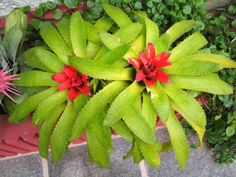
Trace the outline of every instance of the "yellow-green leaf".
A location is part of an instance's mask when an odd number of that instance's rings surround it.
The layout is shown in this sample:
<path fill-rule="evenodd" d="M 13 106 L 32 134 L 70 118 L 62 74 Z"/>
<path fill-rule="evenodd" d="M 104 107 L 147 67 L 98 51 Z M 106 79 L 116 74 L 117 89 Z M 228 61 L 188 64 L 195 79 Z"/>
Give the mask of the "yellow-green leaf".
<path fill-rule="evenodd" d="M 68 56 L 71 55 L 72 55 L 72 51 L 69 48 L 64 40 L 60 34 L 56 29 L 56 28 L 51 25 L 52 24 L 47 23 L 43 23 L 43 24 L 40 30 L 40 34 L 44 40 L 45 42 L 59 58 L 64 64 L 68 64 Z"/>
<path fill-rule="evenodd" d="M 52 95 L 41 102 L 37 108 L 33 115 L 32 122 L 37 125 L 41 124 L 47 117 L 48 113 L 50 113 L 53 109 L 57 109 L 55 108 L 60 105 L 65 101 L 66 101 L 67 97 L 67 91 L 61 91 Z"/>
<path fill-rule="evenodd" d="M 32 70 L 31 71 L 27 71 L 20 74 L 19 75 L 20 80 L 15 80 L 14 83 L 19 86 L 27 86 L 31 87 L 40 86 L 56 86 L 59 84 L 53 80 L 52 81 L 52 77 L 53 73 L 44 72 L 40 71 Z"/>
<path fill-rule="evenodd" d="M 107 64 L 100 63 L 96 61 L 93 61 L 80 58 L 71 57 L 70 59 L 70 63 L 77 69 L 81 72 L 91 77 L 100 79 L 111 80 L 132 80 L 132 69 L 128 68 L 122 68 L 114 66 Z"/>
<path fill-rule="evenodd" d="M 170 116 L 165 124 L 169 133 L 170 138 L 173 149 L 177 160 L 181 169 L 184 169 L 186 163 L 189 158 L 189 145 L 183 129 L 179 121 L 176 117 L 173 112 L 171 112 Z"/>
<path fill-rule="evenodd" d="M 66 105 L 64 104 L 63 104 L 57 108 L 57 109 L 50 113 L 49 118 L 45 120 L 45 121 L 40 128 L 39 133 L 39 141 L 38 139 L 39 145 L 38 143 L 39 149 L 39 153 L 42 157 L 47 158 L 48 156 L 48 151 L 50 139 L 52 133 L 55 125 L 57 121 L 61 115 L 64 110 Z"/>
<path fill-rule="evenodd" d="M 188 89 L 197 91 L 201 91 L 214 94 L 232 94 L 233 92 L 233 88 L 225 82 L 219 78 L 217 74 L 210 74 L 212 75 L 200 76 L 180 76 L 174 75 L 170 77 L 172 82 L 180 88 L 184 89 Z"/>
<path fill-rule="evenodd" d="M 143 91 L 144 87 L 140 85 L 136 82 L 133 82 L 132 84 L 119 94 L 111 105 L 111 106 L 109 109 L 106 117 L 104 123 L 105 126 L 111 126 L 116 122 L 121 119 L 125 112 L 129 112 L 130 108 L 129 108 L 137 99 L 142 91 Z"/>
<path fill-rule="evenodd" d="M 127 83 L 122 81 L 116 81 L 111 83 L 104 88 L 91 98 L 87 103 L 82 109 L 79 113 L 76 119 L 73 129 L 71 137 L 71 140 L 73 140 L 81 136 L 84 131 L 86 130 L 89 125 L 93 120 L 96 116 L 96 115 L 100 114 L 110 101 L 111 102 L 127 85 Z"/>
<path fill-rule="evenodd" d="M 104 10 L 115 22 L 119 27 L 125 26 L 126 25 L 132 23 L 132 22 L 126 14 L 120 9 L 111 5 L 107 4 L 103 4 L 102 6 Z"/>
<path fill-rule="evenodd" d="M 145 20 L 146 32 L 146 47 L 148 43 L 153 43 L 155 46 L 158 45 L 159 33 L 159 29 L 156 23 L 151 20 L 147 17 L 145 17 L 144 20 Z"/>
<path fill-rule="evenodd" d="M 198 33 L 194 33 L 188 37 L 183 41 L 176 46 L 175 48 L 171 50 L 171 54 L 170 57 L 168 61 L 173 62 L 177 61 L 178 59 L 182 59 L 182 58 L 191 54 L 197 53 L 196 52 L 207 44 L 207 40 L 206 39 L 202 34 Z"/>
<path fill-rule="evenodd" d="M 133 140 L 133 133 L 131 131 L 124 122 L 123 120 L 120 120 L 118 121 L 112 125 L 112 129 L 121 136 L 130 142 L 134 141 Z"/>
<path fill-rule="evenodd" d="M 22 102 L 19 104 L 17 104 L 13 111 L 10 115 L 9 119 L 7 119 L 11 122 L 17 122 L 22 120 L 30 113 L 36 109 L 36 108 L 43 100 L 52 95 L 56 92 L 56 88 L 52 87 L 52 88 L 47 89 L 34 95 L 27 98 Z"/>
<path fill-rule="evenodd" d="M 68 103 L 65 109 L 55 127 L 51 138 L 51 146 L 52 158 L 54 162 L 59 162 L 62 158 L 65 152 L 68 145 L 72 127 L 73 126 L 76 115 L 76 114 L 73 103 L 71 102 L 72 103 Z"/>
<path fill-rule="evenodd" d="M 86 58 L 86 44 L 87 36 L 85 24 L 79 12 L 76 12 L 72 14 L 70 24 L 70 33 L 71 41 L 74 53 L 76 56 L 84 58 L 85 56 Z"/>
<path fill-rule="evenodd" d="M 163 71 L 167 73 L 167 74 L 182 75 L 192 75 L 199 76 L 213 74 L 211 73 L 216 72 L 222 69 L 223 68 L 219 65 L 214 63 L 203 61 L 189 60 L 191 61 L 185 61 L 177 62 L 171 65 L 164 68 L 163 67 Z"/>
<path fill-rule="evenodd" d="M 179 88 L 172 83 L 170 83 L 164 85 L 164 90 L 167 94 L 176 104 L 176 105 L 180 107 L 190 119 L 193 122 L 200 127 L 205 128 L 206 124 L 206 116 L 203 109 L 202 108 L 199 104 L 191 95 L 184 91 Z"/>
<path fill-rule="evenodd" d="M 190 60 L 205 61 L 215 63 L 220 65 L 225 68 L 236 68 L 236 62 L 222 55 L 213 54 L 209 53 L 198 53 L 196 54 L 184 57 L 184 58 L 179 60 L 183 61 L 181 60 L 185 61 Z"/>

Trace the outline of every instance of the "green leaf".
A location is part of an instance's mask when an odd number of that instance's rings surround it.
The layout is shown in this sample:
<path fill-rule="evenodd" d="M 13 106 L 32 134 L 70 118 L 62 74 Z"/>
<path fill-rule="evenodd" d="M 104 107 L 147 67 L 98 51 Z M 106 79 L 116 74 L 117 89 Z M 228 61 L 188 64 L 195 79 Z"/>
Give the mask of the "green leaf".
<path fill-rule="evenodd" d="M 89 130 L 93 136 L 95 136 L 104 147 L 110 152 L 112 150 L 112 146 L 111 129 L 108 127 L 104 127 L 103 124 L 104 119 L 105 115 L 105 111 L 102 111 L 100 114 L 96 115 L 96 116 L 93 121 L 88 128 L 88 132 Z"/>
<path fill-rule="evenodd" d="M 151 95 L 152 103 L 154 107 L 157 112 L 160 119 L 164 122 L 166 122 L 168 120 L 170 112 L 170 105 L 168 96 L 167 96 L 162 87 L 160 83 L 158 82 L 157 82 L 154 87 L 150 87 Z"/>
<path fill-rule="evenodd" d="M 122 42 L 126 44 L 132 42 L 137 38 L 140 33 L 142 29 L 142 25 L 139 23 L 133 23 L 129 24 L 123 27 L 116 31 L 114 35 L 118 37 Z"/>
<path fill-rule="evenodd" d="M 88 96 L 83 94 L 79 94 L 75 100 L 74 101 L 74 108 L 77 114 L 79 113 L 84 106 L 88 102 L 89 98 Z"/>
<path fill-rule="evenodd" d="M 226 135 L 229 137 L 234 135 L 235 134 L 235 130 L 234 126 L 230 126 L 226 128 Z"/>
<path fill-rule="evenodd" d="M 46 71 L 50 70 L 52 72 L 56 72 L 54 73 L 61 72 L 63 68 L 63 64 L 60 61 L 57 56 L 52 53 L 44 48 L 40 47 L 35 47 L 30 49 L 29 49 L 23 53 L 22 57 L 25 63 L 30 66 L 45 70 L 46 67 Z"/>
<path fill-rule="evenodd" d="M 104 10 L 115 22 L 119 27 L 121 27 L 129 24 L 132 23 L 132 22 L 126 14 L 120 9 L 111 5 L 107 4 L 103 4 L 102 6 Z"/>
<path fill-rule="evenodd" d="M 131 131 L 124 122 L 123 120 L 120 120 L 118 121 L 112 125 L 112 129 L 122 137 L 129 141 L 130 142 L 134 141 L 133 140 L 133 133 Z"/>
<path fill-rule="evenodd" d="M 199 53 L 185 57 L 182 59 L 181 60 L 181 61 L 185 61 L 189 60 L 188 61 L 192 60 L 201 61 L 205 61 L 215 63 L 220 65 L 225 68 L 236 68 L 236 62 L 232 60 L 231 59 L 221 55 L 206 53 Z"/>
<path fill-rule="evenodd" d="M 99 164 L 100 166 L 104 168 L 108 168 L 110 164 L 109 154 L 108 154 L 107 150 L 99 141 L 95 135 L 94 133 L 89 130 L 86 131 L 88 147 L 89 155 L 90 160 L 95 162 Z"/>
<path fill-rule="evenodd" d="M 122 45 L 124 45 L 124 44 L 119 37 L 118 37 L 107 32 L 100 32 L 99 35 L 101 39 L 101 40 L 106 47 L 110 49 L 113 49 Z"/>
<path fill-rule="evenodd" d="M 11 122 L 17 122 L 22 120 L 30 113 L 36 109 L 36 108 L 42 101 L 56 92 L 56 88 L 53 87 L 38 93 L 25 99 L 24 101 L 19 104 L 17 104 L 14 108 L 14 110 L 12 114 L 11 112 L 9 119 L 7 119 Z"/>
<path fill-rule="evenodd" d="M 184 118 L 193 128 L 197 133 L 199 138 L 200 144 L 202 146 L 203 137 L 205 132 L 205 127 L 203 128 L 198 125 L 193 121 L 192 122 L 192 118 L 188 115 L 178 106 L 177 105 L 177 104 L 172 101 L 171 100 L 171 105 L 174 110 L 181 114 Z"/>
<path fill-rule="evenodd" d="M 200 127 L 203 128 L 205 128 L 206 124 L 206 117 L 204 112 L 202 108 L 199 104 L 191 95 L 177 87 L 172 83 L 170 83 L 164 85 L 164 90 L 167 94 L 183 111 L 188 116 L 190 120 Z"/>
<path fill-rule="evenodd" d="M 108 31 L 111 27 L 113 25 L 113 21 L 109 18 L 105 17 L 101 17 L 103 18 L 100 18 L 96 21 L 95 26 L 101 30 L 99 31 Z"/>
<path fill-rule="evenodd" d="M 76 12 L 72 14 L 70 24 L 70 31 L 71 41 L 73 48 L 73 50 L 76 56 L 81 57 L 86 57 L 86 44 L 87 36 L 85 24 L 79 12 Z"/>
<path fill-rule="evenodd" d="M 130 48 L 130 46 L 128 45 L 123 45 L 121 46 L 120 46 L 116 48 L 112 49 L 114 50 L 109 51 L 99 59 L 99 62 L 106 64 L 114 64 L 117 60 L 122 59 L 123 56 L 127 53 Z"/>
<path fill-rule="evenodd" d="M 64 64 L 68 64 L 68 55 L 72 55 L 72 52 L 68 47 L 66 43 L 63 39 L 59 32 L 50 24 L 48 23 L 43 23 L 40 30 L 40 34 L 45 42 L 59 58 Z"/>
<path fill-rule="evenodd" d="M 158 44 L 159 34 L 159 29 L 156 23 L 155 23 L 151 20 L 149 18 L 145 17 L 144 20 L 145 20 L 146 32 L 146 47 L 148 43 L 152 43 L 156 46 Z"/>
<path fill-rule="evenodd" d="M 76 138 L 81 136 L 84 131 L 86 130 L 89 125 L 97 115 L 103 111 L 103 110 L 107 105 L 110 102 L 127 86 L 127 83 L 125 82 L 120 81 L 116 81 L 111 83 L 104 88 L 91 98 L 88 102 L 79 113 L 76 119 L 73 129 L 71 139 L 72 140 L 76 139 Z M 93 108 L 97 107 L 96 108 L 96 109 Z"/>
<path fill-rule="evenodd" d="M 123 119 L 126 124 L 135 135 L 143 141 L 147 143 L 152 144 L 156 142 L 156 139 L 154 133 L 152 129 L 148 124 L 144 118 L 141 113 L 135 106 L 125 104 L 126 106 L 126 110 L 123 114 Z M 108 114 L 109 116 L 109 111 Z M 118 109 L 117 111 L 119 111 Z M 106 123 L 105 121 L 104 123 Z M 127 109 L 128 108 L 130 109 Z"/>
<path fill-rule="evenodd" d="M 183 12 L 183 13 L 187 15 L 190 14 L 191 14 L 192 10 L 191 6 L 187 5 L 185 7 L 184 5 Z"/>
<path fill-rule="evenodd" d="M 99 36 L 99 32 L 102 31 L 94 25 L 90 24 L 92 23 L 86 22 L 85 22 L 87 33 L 88 34 L 90 35 L 87 35 L 88 40 L 98 45 L 101 45 L 102 44 L 101 40 Z"/>
<path fill-rule="evenodd" d="M 177 118 L 175 116 L 173 112 L 172 112 L 169 117 L 167 122 L 165 123 L 170 136 L 171 144 L 173 148 L 175 155 L 181 169 L 184 169 L 186 163 L 189 157 L 189 145 L 183 129 Z"/>
<path fill-rule="evenodd" d="M 161 36 L 160 41 L 165 42 L 163 41 L 168 41 L 165 49 L 161 50 L 164 51 L 168 50 L 168 49 L 173 43 L 175 41 L 185 33 L 190 31 L 190 30 L 194 28 L 195 24 L 195 21 L 193 20 L 186 20 L 178 22 L 173 25 Z M 163 45 L 163 43 L 159 43 L 159 45 Z M 163 40 L 165 39 L 163 38 L 169 38 L 167 39 Z M 158 45 L 157 47 L 159 47 Z"/>
<path fill-rule="evenodd" d="M 196 53 L 196 52 L 207 44 L 207 40 L 206 39 L 202 34 L 198 33 L 194 33 L 188 37 L 183 41 L 177 45 L 174 49 L 171 50 L 171 55 L 169 59 L 167 59 L 171 62 L 174 62 L 188 55 Z"/>
<path fill-rule="evenodd" d="M 19 75 L 20 80 L 15 80 L 14 83 L 19 86 L 31 86 L 29 87 L 38 86 L 55 86 L 59 85 L 54 81 L 53 82 L 52 77 L 53 73 L 44 72 L 40 71 L 36 71 L 32 70 L 33 71 L 27 71 L 20 74 Z"/>
<path fill-rule="evenodd" d="M 39 145 L 38 143 L 39 149 L 39 153 L 42 157 L 47 158 L 48 156 L 49 140 L 50 142 L 51 135 L 53 131 L 54 127 L 62 113 L 65 109 L 66 104 L 64 104 L 60 106 L 55 110 L 52 111 L 48 119 L 45 120 L 45 121 L 40 128 L 39 135 L 39 141 L 38 139 Z"/>
<path fill-rule="evenodd" d="M 190 75 L 199 76 L 211 74 L 211 73 L 216 72 L 222 69 L 222 67 L 221 66 L 217 64 L 204 61 L 189 60 L 191 61 L 183 61 L 177 62 L 171 65 L 166 67 L 162 70 L 168 74 L 183 75 Z"/>
<path fill-rule="evenodd" d="M 141 112 L 144 118 L 150 127 L 152 128 L 153 132 L 155 132 L 156 126 L 156 112 L 154 107 L 152 103 L 151 96 L 150 94 L 144 93 L 142 95 L 143 102 L 142 105 L 142 110 Z"/>
<path fill-rule="evenodd" d="M 158 152 L 158 151 L 160 148 L 160 144 L 148 144 L 144 142 L 143 141 L 138 139 L 137 141 L 139 146 L 139 148 L 143 155 L 145 160 L 147 161 L 149 165 L 154 166 L 160 166 L 160 156 Z"/>
<path fill-rule="evenodd" d="M 95 58 L 99 51 L 101 47 L 98 45 L 94 43 L 89 41 L 87 45 L 86 51 L 87 55 L 86 59 L 87 58 L 88 59 L 92 59 L 93 60 Z"/>
<path fill-rule="evenodd" d="M 139 164 L 143 159 L 144 158 L 139 148 L 137 141 L 134 141 L 132 146 L 131 148 L 123 158 L 124 160 L 132 156 L 133 156 L 134 162 L 135 163 Z"/>
<path fill-rule="evenodd" d="M 68 16 L 64 16 L 56 25 L 56 27 L 59 32 L 64 40 L 71 51 L 72 51 L 72 46 L 70 38 L 70 18 Z"/>
<path fill-rule="evenodd" d="M 75 58 L 70 58 L 70 63 L 77 69 L 84 74 L 94 78 L 109 80 L 132 80 L 132 70 L 127 68 L 125 68 L 115 67 L 108 64 L 105 64 L 94 61 L 84 59 L 80 58 L 76 58 L 74 57 Z"/>
<path fill-rule="evenodd" d="M 94 61 L 99 59 L 109 51 L 109 49 L 103 45 L 99 50 L 96 55 L 94 59 L 93 58 Z"/>
<path fill-rule="evenodd" d="M 106 117 L 104 123 L 105 126 L 111 126 L 115 123 L 121 119 L 125 112 L 129 112 L 130 110 L 130 108 L 129 108 L 137 99 L 142 91 L 143 91 L 144 87 L 140 85 L 136 82 L 133 82 L 132 84 L 119 94 L 111 105 L 111 106 L 109 109 Z"/>
<path fill-rule="evenodd" d="M 47 115 L 53 110 L 57 108 L 57 106 L 61 105 L 62 103 L 66 101 L 67 97 L 67 92 L 66 90 L 64 91 L 60 91 L 52 95 L 41 102 L 34 113 L 32 118 L 32 122 L 36 125 L 38 125 L 42 123 L 46 118 L 47 120 Z"/>
<path fill-rule="evenodd" d="M 55 9 L 53 17 L 54 19 L 59 20 L 62 18 L 63 14 L 61 10 L 57 8 L 58 9 Z"/>
<path fill-rule="evenodd" d="M 212 75 L 202 76 L 178 76 L 174 75 L 170 77 L 172 82 L 180 88 L 184 89 L 188 89 L 192 90 L 201 91 L 214 94 L 231 94 L 233 93 L 233 89 L 225 82 L 219 78 L 217 74 L 210 74 Z"/>
<path fill-rule="evenodd" d="M 51 146 L 52 158 L 54 162 L 59 162 L 62 158 L 66 150 L 67 146 L 69 143 L 70 133 L 71 135 L 71 130 L 73 126 L 76 115 L 76 114 L 73 103 L 71 102 L 72 103 L 68 103 L 65 109 L 55 127 L 51 138 Z"/>

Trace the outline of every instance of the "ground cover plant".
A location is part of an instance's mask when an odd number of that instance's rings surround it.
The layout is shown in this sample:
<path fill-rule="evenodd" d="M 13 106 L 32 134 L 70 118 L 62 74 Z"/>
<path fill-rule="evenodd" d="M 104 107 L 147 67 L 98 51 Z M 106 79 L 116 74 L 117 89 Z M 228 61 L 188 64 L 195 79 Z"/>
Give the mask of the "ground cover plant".
<path fill-rule="evenodd" d="M 169 132 L 172 146 L 181 169 L 185 166 L 189 153 L 189 146 L 183 129 L 173 111 L 178 111 L 198 134 L 201 144 L 206 124 L 206 115 L 189 90 L 219 94 L 230 94 L 234 91 L 230 86 L 219 78 L 216 73 L 224 68 L 235 68 L 236 63 L 224 56 L 209 53 L 199 50 L 207 44 L 206 38 L 201 34 L 197 32 L 188 36 L 180 43 L 174 42 L 184 34 L 192 30 L 197 23 L 193 20 L 187 20 L 176 23 L 168 29 L 166 33 L 161 34 L 157 25 L 142 11 L 134 12 L 128 16 L 120 9 L 104 3 L 103 8 L 109 17 L 101 18 L 93 24 L 84 20 L 77 11 L 70 16 L 66 16 L 54 26 L 49 23 L 43 23 L 40 27 L 40 34 L 46 45 L 34 47 L 26 51 L 22 56 L 24 63 L 35 69 L 19 74 L 20 80 L 14 81 L 18 86 L 29 87 L 47 87 L 42 91 L 27 98 L 21 104 L 17 105 L 11 114 L 9 120 L 15 122 L 23 119 L 34 110 L 33 123 L 40 127 L 39 147 L 41 156 L 47 157 L 49 143 L 51 147 L 53 160 L 57 162 L 62 158 L 69 142 L 77 138 L 86 132 L 90 159 L 103 167 L 109 166 L 109 153 L 112 147 L 111 136 L 112 129 L 132 143 L 132 147 L 125 158 L 132 156 L 135 162 L 139 162 L 144 158 L 150 165 L 157 166 L 161 163 L 158 152 L 162 150 L 164 146 L 155 138 L 156 113 L 165 124 Z"/>

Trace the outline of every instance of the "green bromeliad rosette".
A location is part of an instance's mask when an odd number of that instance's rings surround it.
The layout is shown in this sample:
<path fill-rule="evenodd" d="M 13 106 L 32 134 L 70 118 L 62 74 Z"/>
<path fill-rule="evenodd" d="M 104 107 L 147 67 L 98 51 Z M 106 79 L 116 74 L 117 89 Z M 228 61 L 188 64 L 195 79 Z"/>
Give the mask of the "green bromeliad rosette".
<path fill-rule="evenodd" d="M 78 12 L 74 13 L 70 18 L 64 17 L 55 27 L 47 23 L 42 26 L 40 33 L 49 48 L 41 47 L 35 47 L 26 51 L 22 57 L 27 65 L 37 68 L 19 75 L 21 79 L 15 82 L 18 86 L 29 87 L 38 87 L 47 86 L 45 90 L 30 97 L 17 106 L 15 110 L 10 116 L 10 121 L 19 121 L 25 118 L 30 112 L 34 112 L 33 117 L 33 123 L 40 126 L 39 141 L 40 154 L 46 158 L 48 154 L 48 146 L 50 145 L 54 161 L 59 161 L 63 156 L 69 142 L 78 138 L 86 132 L 90 159 L 103 167 L 109 167 L 109 153 L 112 149 L 111 129 L 133 144 L 125 158 L 132 156 L 137 164 L 144 158 L 151 166 L 158 166 L 160 162 L 159 152 L 166 146 L 158 141 L 155 135 L 156 127 L 156 114 L 161 119 L 168 129 L 171 145 L 181 168 L 183 169 L 189 156 L 189 145 L 182 127 L 173 111 L 179 112 L 183 117 L 197 132 L 201 143 L 205 131 L 206 121 L 205 113 L 190 91 L 205 92 L 215 94 L 233 94 L 233 89 L 218 77 L 216 72 L 224 68 L 236 68 L 236 63 L 226 57 L 204 52 L 199 50 L 207 44 L 206 39 L 199 33 L 194 33 L 175 46 L 171 47 L 176 40 L 194 27 L 195 22 L 191 20 L 175 23 L 165 34 L 159 35 L 158 26 L 153 22 L 142 12 L 135 12 L 135 22 L 118 8 L 106 4 L 102 7 L 110 18 L 101 18 L 94 24 L 84 21 Z M 103 87 L 96 88 L 99 83 Z"/>

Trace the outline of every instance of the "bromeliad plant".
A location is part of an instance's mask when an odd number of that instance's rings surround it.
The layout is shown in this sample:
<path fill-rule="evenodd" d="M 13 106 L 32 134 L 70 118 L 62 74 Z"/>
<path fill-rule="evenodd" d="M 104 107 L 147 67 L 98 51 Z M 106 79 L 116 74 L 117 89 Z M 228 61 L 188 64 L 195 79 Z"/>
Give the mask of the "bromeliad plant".
<path fill-rule="evenodd" d="M 165 149 L 168 143 L 161 144 L 155 137 L 156 123 L 156 114 L 161 119 L 168 129 L 171 145 L 181 168 L 183 169 L 189 156 L 189 145 L 183 129 L 174 112 L 179 112 L 198 134 L 201 143 L 205 131 L 206 119 L 205 113 L 190 91 L 206 92 L 216 94 L 231 94 L 234 90 L 217 76 L 216 72 L 224 68 L 236 68 L 236 63 L 223 56 L 207 53 L 203 53 L 200 49 L 208 43 L 200 33 L 194 33 L 174 47 L 170 46 L 185 33 L 190 31 L 195 25 L 193 20 L 179 22 L 175 24 L 163 34 L 159 36 L 159 30 L 156 24 L 152 21 L 142 12 L 135 12 L 136 19 L 135 23 L 122 10 L 104 3 L 103 8 L 110 18 L 101 18 L 94 24 L 84 21 L 78 12 L 74 13 L 70 18 L 65 17 L 54 27 L 47 23 L 41 27 L 40 34 L 49 48 L 35 47 L 25 52 L 22 57 L 29 66 L 39 69 L 25 72 L 20 75 L 21 80 L 15 82 L 18 86 L 31 87 L 37 87 L 46 86 L 50 88 L 28 98 L 16 107 L 15 111 L 10 116 L 10 121 L 20 121 L 28 114 L 34 111 L 33 118 L 33 123 L 40 126 L 39 141 L 40 154 L 46 158 L 48 154 L 48 146 L 51 145 L 53 159 L 57 162 L 62 158 L 69 142 L 76 139 L 86 132 L 90 159 L 103 167 L 109 167 L 109 153 L 112 148 L 111 129 L 132 143 L 132 147 L 125 157 L 133 156 L 135 162 L 137 163 L 144 159 L 152 166 L 160 166 L 160 159 L 159 152 Z M 96 87 L 99 82 L 102 82 L 104 87 Z M 95 88 L 93 93 L 89 87 Z"/>

